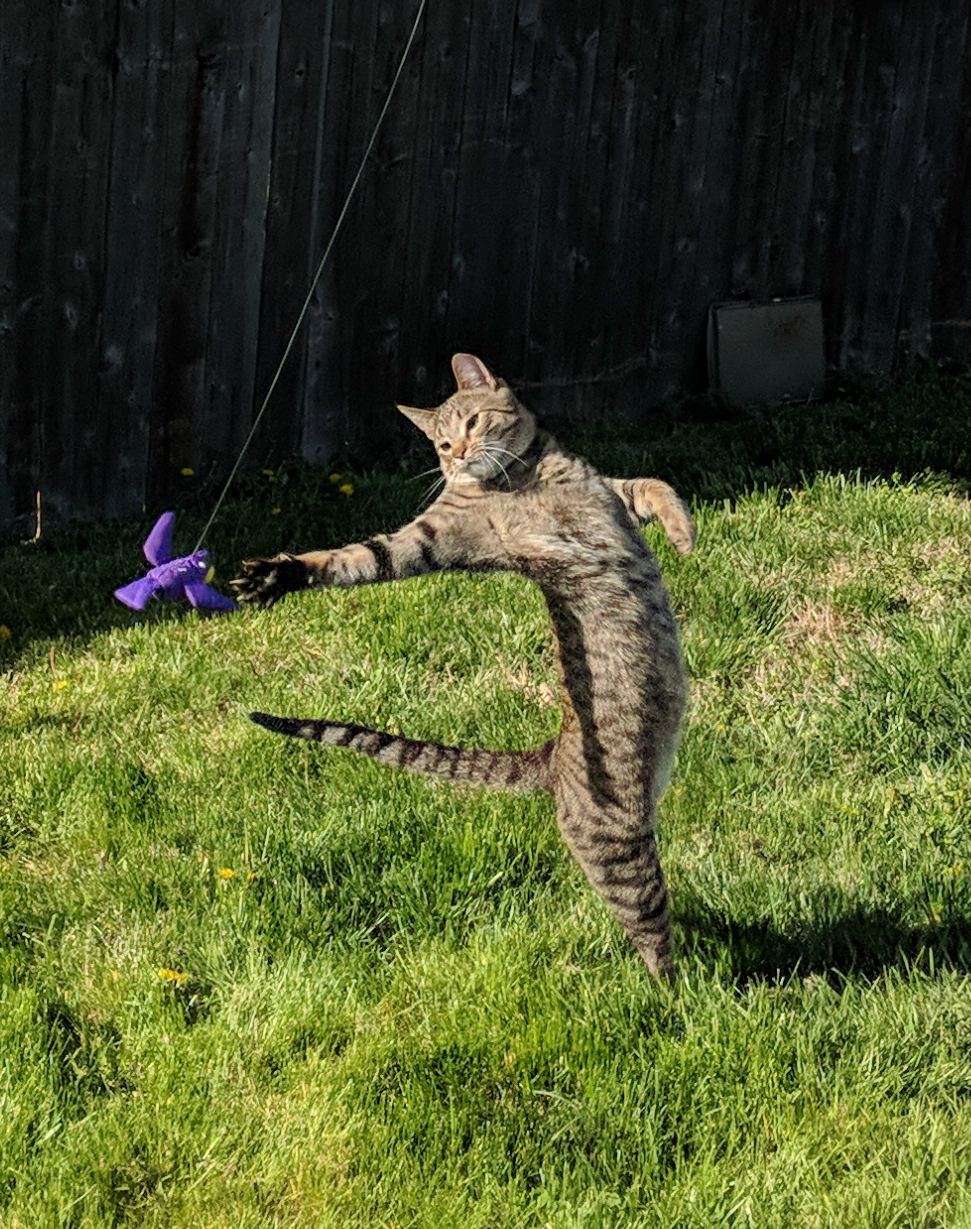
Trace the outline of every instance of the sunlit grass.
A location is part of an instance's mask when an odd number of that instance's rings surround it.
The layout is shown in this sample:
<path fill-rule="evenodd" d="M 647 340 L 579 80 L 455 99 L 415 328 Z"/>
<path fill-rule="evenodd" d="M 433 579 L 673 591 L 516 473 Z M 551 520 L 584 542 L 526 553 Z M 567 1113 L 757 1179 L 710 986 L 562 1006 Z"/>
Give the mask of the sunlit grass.
<path fill-rule="evenodd" d="M 431 784 L 344 754 L 277 739 L 247 722 L 247 708 L 364 721 L 416 736 L 500 747 L 534 746 L 556 730 L 550 633 L 538 593 L 515 577 L 452 576 L 292 599 L 272 611 L 211 619 L 157 606 L 140 618 L 111 603 L 107 592 L 137 574 L 141 525 L 2 551 L 0 800 L 0 1223 L 12 1226 L 420 1226 L 424 1229 L 766 1226 L 960 1227 L 971 1223 L 971 705 L 971 511 L 940 476 L 931 482 L 788 475 L 784 485 L 698 503 L 698 553 L 683 560 L 651 529 L 681 620 L 693 702 L 674 783 L 663 804 L 662 856 L 671 884 L 684 979 L 673 991 L 654 985 L 561 845 L 549 803 Z M 238 555 L 285 545 L 326 545 L 402 521 L 414 511 L 416 484 L 375 474 L 295 479 L 293 500 L 258 478 L 215 544 L 224 580 Z"/>

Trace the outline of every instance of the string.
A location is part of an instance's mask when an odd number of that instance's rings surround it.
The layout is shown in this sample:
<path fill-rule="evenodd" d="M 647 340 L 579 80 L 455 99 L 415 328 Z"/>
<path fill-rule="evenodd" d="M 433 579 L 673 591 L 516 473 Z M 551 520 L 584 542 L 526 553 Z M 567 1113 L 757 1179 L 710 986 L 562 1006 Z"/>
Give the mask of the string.
<path fill-rule="evenodd" d="M 382 108 L 341 210 L 319 263 L 284 350 L 253 423 L 193 552 L 199 551 L 213 524 L 242 462 L 244 456 L 254 437 L 294 345 L 298 334 L 312 301 L 313 295 L 341 229 L 399 82 L 416 36 L 427 1 L 420 0 L 419 7 L 400 61 Z"/>

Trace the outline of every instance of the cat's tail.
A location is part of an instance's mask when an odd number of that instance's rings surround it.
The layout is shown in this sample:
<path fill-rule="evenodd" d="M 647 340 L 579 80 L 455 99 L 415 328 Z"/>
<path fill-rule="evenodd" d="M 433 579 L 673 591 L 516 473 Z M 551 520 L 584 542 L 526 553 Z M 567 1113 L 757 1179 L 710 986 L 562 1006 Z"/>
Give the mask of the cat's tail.
<path fill-rule="evenodd" d="M 287 718 L 255 712 L 249 715 L 252 721 L 272 731 L 358 752 L 385 764 L 454 781 L 509 791 L 524 792 L 549 789 L 549 764 L 553 743 L 549 742 L 539 749 L 522 752 L 464 749 L 428 741 L 413 740 L 359 725 L 338 723 L 320 719 Z"/>

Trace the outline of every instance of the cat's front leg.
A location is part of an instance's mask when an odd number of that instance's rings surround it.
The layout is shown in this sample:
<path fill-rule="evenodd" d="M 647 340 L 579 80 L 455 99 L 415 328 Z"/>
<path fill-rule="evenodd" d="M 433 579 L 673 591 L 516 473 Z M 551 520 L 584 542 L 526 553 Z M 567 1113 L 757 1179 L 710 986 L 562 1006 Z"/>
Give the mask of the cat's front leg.
<path fill-rule="evenodd" d="M 465 549 L 461 538 L 440 513 L 426 514 L 391 535 L 378 534 L 364 541 L 333 550 L 315 551 L 297 555 L 283 553 L 272 558 L 243 561 L 240 575 L 232 583 L 241 602 L 268 607 L 289 593 L 311 588 L 368 584 L 408 578 L 457 566 L 476 565 Z"/>
<path fill-rule="evenodd" d="M 622 501 L 628 513 L 636 524 L 646 523 L 656 518 L 660 521 L 669 539 L 680 553 L 687 554 L 694 549 L 696 533 L 692 516 L 683 502 L 671 486 L 657 478 L 618 479 L 608 478 L 608 482 Z"/>

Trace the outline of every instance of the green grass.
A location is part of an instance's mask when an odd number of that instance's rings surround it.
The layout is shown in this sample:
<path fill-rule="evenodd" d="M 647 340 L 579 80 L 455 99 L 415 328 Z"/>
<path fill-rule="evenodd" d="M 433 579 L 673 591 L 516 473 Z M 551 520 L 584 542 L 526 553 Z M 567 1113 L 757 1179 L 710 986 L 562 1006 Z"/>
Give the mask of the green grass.
<path fill-rule="evenodd" d="M 0 704 L 0 1225 L 443 1229 L 971 1226 L 971 509 L 966 501 L 968 383 L 936 376 L 880 398 L 779 412 L 773 446 L 763 419 L 673 424 L 626 446 L 626 469 L 673 477 L 697 503 L 699 550 L 683 560 L 650 530 L 679 612 L 694 699 L 673 785 L 663 802 L 662 856 L 671 884 L 684 979 L 673 990 L 654 985 L 562 847 L 546 801 L 454 791 L 347 756 L 273 738 L 245 720 L 246 708 L 369 722 L 415 735 L 501 747 L 533 746 L 556 730 L 550 636 L 539 596 L 518 578 L 455 576 L 292 599 L 272 611 L 207 620 L 161 605 L 134 617 L 106 596 L 136 573 L 145 524 L 73 532 L 0 550 Z M 297 470 L 248 482 L 212 538 L 223 575 L 242 553 L 340 542 L 404 520 L 417 509 L 422 484 L 388 473 L 355 477 L 354 495 Z M 840 427 L 855 415 L 874 455 L 855 460 Z M 178 528 L 188 547 L 207 510 L 199 497 Z M 599 441 L 599 460 L 621 472 L 619 441 Z M 917 427 L 951 421 L 929 445 Z"/>

